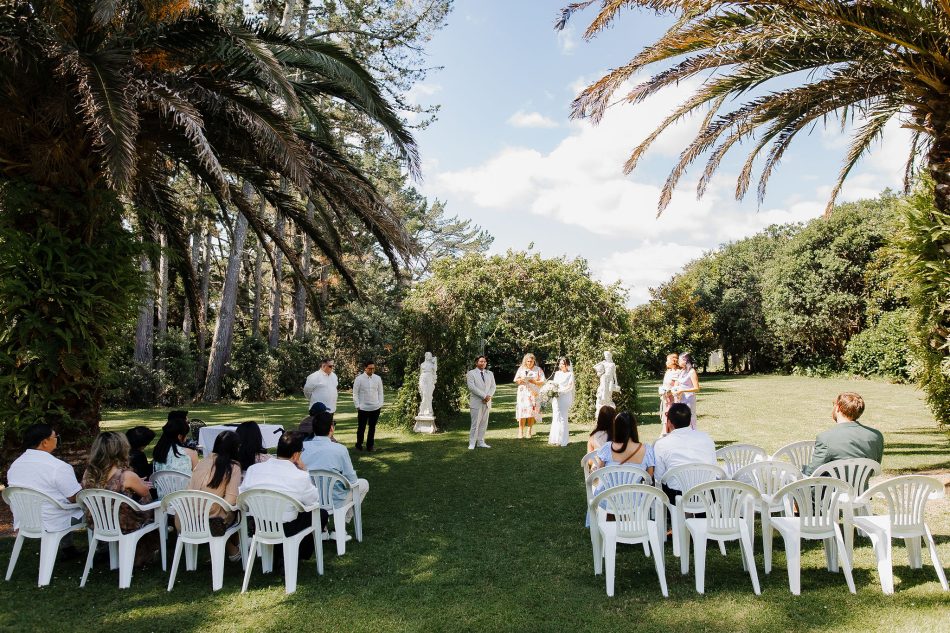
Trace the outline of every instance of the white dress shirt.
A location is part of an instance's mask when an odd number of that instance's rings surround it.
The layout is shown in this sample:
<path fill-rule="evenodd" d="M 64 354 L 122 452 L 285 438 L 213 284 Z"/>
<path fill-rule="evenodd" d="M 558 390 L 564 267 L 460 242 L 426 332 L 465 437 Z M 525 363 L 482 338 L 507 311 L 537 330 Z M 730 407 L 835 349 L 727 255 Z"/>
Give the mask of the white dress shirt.
<path fill-rule="evenodd" d="M 655 465 L 654 478 L 657 482 L 668 471 L 678 466 L 695 463 L 717 465 L 714 440 L 705 432 L 687 427 L 676 429 L 656 441 L 654 445 Z M 680 482 L 675 478 L 665 484 L 671 489 L 683 491 Z"/>
<path fill-rule="evenodd" d="M 68 464 L 48 452 L 36 449 L 28 449 L 13 462 L 7 472 L 8 485 L 27 487 L 44 493 L 64 504 L 70 504 L 68 499 L 81 490 L 81 486 L 77 480 L 73 468 Z M 44 504 L 43 513 L 43 522 L 45 531 L 60 531 L 68 529 L 73 518 L 82 518 L 82 509 L 64 510 L 50 504 Z"/>
<path fill-rule="evenodd" d="M 239 488 L 239 494 L 251 489 L 260 488 L 282 492 L 296 499 L 305 506 L 311 506 L 319 502 L 319 494 L 306 471 L 299 469 L 291 460 L 274 458 L 249 467 Z M 296 512 L 287 512 L 284 517 L 284 522 L 293 521 Z"/>
<path fill-rule="evenodd" d="M 333 372 L 326 374 L 323 370 L 319 370 L 309 375 L 303 389 L 304 394 L 309 400 L 309 407 L 318 402 L 323 403 L 331 413 L 335 412 L 338 394 L 337 390 L 338 384 L 338 380 L 337 375 Z"/>
<path fill-rule="evenodd" d="M 381 409 L 384 403 L 384 390 L 382 381 L 378 374 L 368 375 L 364 372 L 356 377 L 353 384 L 353 397 L 354 405 L 357 410 L 370 411 L 375 411 Z"/>

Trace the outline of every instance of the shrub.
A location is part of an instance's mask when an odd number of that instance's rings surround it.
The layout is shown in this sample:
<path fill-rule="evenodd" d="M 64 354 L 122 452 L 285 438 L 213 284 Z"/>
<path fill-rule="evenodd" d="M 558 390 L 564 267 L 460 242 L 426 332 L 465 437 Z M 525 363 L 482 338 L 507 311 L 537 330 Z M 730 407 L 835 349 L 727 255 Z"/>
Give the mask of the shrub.
<path fill-rule="evenodd" d="M 845 367 L 849 372 L 867 377 L 872 376 L 880 376 L 903 382 L 910 377 L 909 359 L 911 354 L 909 342 L 908 323 L 911 319 L 911 311 L 907 309 L 901 309 L 883 313 L 875 324 L 856 335 L 849 341 L 844 356 Z"/>
<path fill-rule="evenodd" d="M 188 337 L 178 330 L 169 330 L 165 335 L 158 337 L 155 343 L 155 356 L 158 369 L 156 373 L 157 391 L 157 404 L 164 406 L 178 406 L 192 399 L 196 390 L 196 360 Z"/>
<path fill-rule="evenodd" d="M 275 386 L 281 396 L 300 395 L 307 376 L 318 369 L 320 360 L 323 355 L 311 339 L 283 341 L 274 352 L 277 366 L 277 372 L 275 378 Z"/>
<path fill-rule="evenodd" d="M 277 363 L 270 350 L 266 341 L 259 337 L 251 336 L 236 337 L 227 370 L 223 380 L 223 394 L 236 400 L 261 401 L 272 399 L 279 396 L 276 377 L 278 372 Z"/>

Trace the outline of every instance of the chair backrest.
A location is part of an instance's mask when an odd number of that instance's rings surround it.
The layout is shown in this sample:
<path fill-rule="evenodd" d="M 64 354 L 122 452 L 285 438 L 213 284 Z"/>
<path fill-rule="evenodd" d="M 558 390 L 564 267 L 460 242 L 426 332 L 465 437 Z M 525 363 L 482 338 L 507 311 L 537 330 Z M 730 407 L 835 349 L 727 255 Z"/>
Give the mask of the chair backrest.
<path fill-rule="evenodd" d="M 750 464 L 740 469 L 733 475 L 732 479 L 753 486 L 760 494 L 773 495 L 783 487 L 802 478 L 800 470 L 794 465 L 786 462 L 767 460 Z"/>
<path fill-rule="evenodd" d="M 865 492 L 863 498 L 868 500 L 881 496 L 886 504 L 894 538 L 905 535 L 916 536 L 924 533 L 924 514 L 926 505 L 932 496 L 943 495 L 943 484 L 935 478 L 921 475 L 907 475 L 897 477 L 878 483 Z"/>
<path fill-rule="evenodd" d="M 614 515 L 618 538 L 643 538 L 647 536 L 651 511 L 658 503 L 665 503 L 669 500 L 663 492 L 652 486 L 641 484 L 624 484 L 606 490 L 598 494 L 589 504 L 589 509 L 591 516 L 596 516 L 598 507 L 603 504 L 607 512 Z M 658 505 L 657 512 L 662 509 Z"/>
<path fill-rule="evenodd" d="M 186 489 L 190 481 L 190 477 L 182 473 L 174 471 L 159 471 L 152 474 L 149 479 L 155 489 L 158 499 L 162 499 L 166 495 L 178 491 Z"/>
<path fill-rule="evenodd" d="M 768 455 L 764 448 L 751 444 L 732 444 L 716 451 L 717 459 L 723 462 L 723 467 L 726 472 L 727 476 L 732 477 L 741 468 L 757 461 L 762 461 L 768 459 Z"/>
<path fill-rule="evenodd" d="M 319 500 L 319 504 L 323 509 L 332 510 L 334 506 L 334 493 L 337 483 L 340 483 L 344 489 L 348 490 L 352 488 L 351 484 L 345 477 L 334 471 L 317 469 L 309 471 L 311 480 L 318 491 Z"/>
<path fill-rule="evenodd" d="M 853 458 L 849 459 L 836 460 L 826 463 L 819 467 L 812 473 L 811 477 L 830 476 L 845 481 L 852 485 L 855 494 L 860 495 L 868 489 L 869 482 L 872 477 L 879 475 L 882 469 L 881 464 L 877 461 L 865 458 Z"/>
<path fill-rule="evenodd" d="M 283 525 L 286 513 L 303 511 L 303 506 L 299 501 L 288 495 L 278 491 L 261 488 L 253 488 L 240 494 L 238 498 L 238 505 L 245 509 L 248 515 L 252 516 L 255 526 L 255 534 L 262 538 L 281 539 L 285 538 Z"/>
<path fill-rule="evenodd" d="M 585 482 L 589 476 L 593 466 L 591 462 L 596 458 L 597 452 L 596 450 L 585 454 L 581 461 L 581 465 L 584 475 Z"/>
<path fill-rule="evenodd" d="M 703 464 L 687 464 L 675 467 L 667 471 L 660 479 L 658 483 L 660 486 L 664 485 L 684 492 L 689 489 L 706 482 L 727 478 L 725 471 L 719 465 Z M 678 486 L 669 485 L 674 479 Z M 676 501 L 674 499 L 670 499 L 671 504 Z M 687 502 L 689 498 L 683 497 Z"/>
<path fill-rule="evenodd" d="M 56 500 L 44 493 L 27 487 L 11 486 L 2 490 L 2 498 L 10 507 L 21 533 L 26 536 L 41 537 L 44 532 L 43 515 L 44 506 L 49 505 L 60 507 Z"/>
<path fill-rule="evenodd" d="M 598 487 L 602 490 L 625 484 L 643 484 L 652 485 L 653 481 L 648 472 L 639 466 L 626 464 L 608 466 L 592 471 L 586 481 L 588 488 L 592 488 L 597 481 Z"/>
<path fill-rule="evenodd" d="M 829 537 L 834 535 L 834 529 L 838 516 L 839 504 L 843 493 L 853 497 L 853 488 L 849 483 L 829 477 L 799 479 L 777 491 L 776 496 L 787 497 L 796 504 L 801 522 L 801 534 L 807 537 Z"/>
<path fill-rule="evenodd" d="M 775 461 L 784 461 L 793 464 L 799 468 L 799 471 L 810 463 L 814 452 L 815 440 L 805 440 L 791 443 L 780 448 L 772 455 L 771 459 Z"/>
<path fill-rule="evenodd" d="M 702 504 L 705 510 L 708 534 L 713 535 L 738 535 L 740 521 L 749 521 L 754 515 L 754 503 L 760 499 L 760 493 L 751 485 L 731 480 L 723 480 L 704 483 L 690 489 L 684 493 L 684 497 Z"/>
<path fill-rule="evenodd" d="M 120 537 L 122 533 L 120 523 L 120 511 L 123 504 L 131 506 L 134 510 L 141 511 L 141 506 L 125 495 L 104 489 L 85 489 L 77 493 L 77 502 L 87 510 L 92 521 L 94 533 L 99 536 L 110 537 Z"/>
<path fill-rule="evenodd" d="M 162 499 L 162 510 L 177 516 L 179 527 L 179 534 L 184 537 L 191 538 L 207 538 L 211 537 L 210 522 L 210 514 L 216 504 L 226 509 L 230 505 L 222 498 L 209 492 L 193 490 L 183 490 L 170 493 Z"/>

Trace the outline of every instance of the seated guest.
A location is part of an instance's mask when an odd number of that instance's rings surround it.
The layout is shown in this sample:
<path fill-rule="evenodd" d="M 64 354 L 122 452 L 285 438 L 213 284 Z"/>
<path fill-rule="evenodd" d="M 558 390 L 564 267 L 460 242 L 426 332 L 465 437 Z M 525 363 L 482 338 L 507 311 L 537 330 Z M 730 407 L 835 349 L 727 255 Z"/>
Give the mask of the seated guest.
<path fill-rule="evenodd" d="M 833 427 L 819 434 L 816 438 L 815 448 L 811 462 L 803 468 L 803 473 L 808 477 L 821 465 L 835 460 L 854 458 L 867 458 L 881 463 L 883 456 L 883 435 L 879 430 L 861 424 L 857 421 L 865 409 L 865 402 L 859 394 L 851 392 L 839 394 L 833 404 L 832 418 L 836 423 Z"/>
<path fill-rule="evenodd" d="M 612 441 L 605 444 L 598 450 L 597 457 L 598 467 L 627 464 L 641 467 L 652 476 L 654 471 L 655 461 L 653 448 L 648 444 L 639 442 L 637 423 L 635 416 L 628 412 L 623 412 L 615 416 L 612 427 Z"/>
<path fill-rule="evenodd" d="M 685 403 L 673 403 L 667 412 L 668 426 L 668 434 L 658 439 L 654 444 L 655 472 L 655 480 L 660 480 L 666 472 L 678 466 L 689 464 L 705 464 L 716 465 L 717 461 L 715 445 L 712 439 L 706 432 L 690 427 L 692 412 Z M 662 488 L 672 502 L 683 492 L 681 484 L 675 479 L 663 484 Z"/>
<path fill-rule="evenodd" d="M 249 467 L 239 488 L 239 493 L 258 488 L 277 491 L 288 495 L 299 501 L 304 507 L 316 505 L 319 500 L 319 494 L 301 460 L 301 454 L 303 450 L 303 434 L 298 432 L 285 432 L 278 441 L 276 452 L 276 458 L 253 464 Z M 285 515 L 284 531 L 287 536 L 292 536 L 312 525 L 312 514 L 308 512 L 298 512 L 295 517 L 292 512 Z M 301 541 L 299 553 L 303 559 L 309 559 L 314 553 L 313 539 L 307 537 Z"/>
<path fill-rule="evenodd" d="M 263 445 L 263 436 L 259 425 L 253 421 L 246 421 L 237 426 L 236 432 L 240 440 L 240 448 L 238 460 L 240 464 L 242 472 L 246 472 L 250 466 L 267 461 L 270 457 L 267 453 Z"/>
<path fill-rule="evenodd" d="M 58 444 L 58 436 L 51 426 L 43 423 L 36 423 L 26 429 L 23 439 L 24 452 L 10 466 L 7 472 L 7 482 L 9 486 L 20 486 L 30 488 L 43 493 L 64 504 L 74 503 L 76 495 L 82 488 L 77 480 L 72 466 L 52 455 Z M 82 513 L 81 509 L 65 510 L 46 503 L 43 508 L 43 526 L 46 531 L 61 531 L 81 523 Z M 71 548 L 71 544 L 66 544 L 63 548 Z"/>
<path fill-rule="evenodd" d="M 327 470 L 335 472 L 346 478 L 352 485 L 352 491 L 347 491 L 342 483 L 337 482 L 334 491 L 334 501 L 335 507 L 351 502 L 354 491 L 362 502 L 368 492 L 369 485 L 367 480 L 358 478 L 347 449 L 342 444 L 333 442 L 332 437 L 335 428 L 332 415 L 328 411 L 318 415 L 314 420 L 314 438 L 304 444 L 304 449 L 302 461 L 307 470 Z M 351 521 L 354 512 L 352 507 L 346 513 L 346 521 Z"/>
<path fill-rule="evenodd" d="M 242 474 L 238 457 L 240 445 L 240 438 L 235 431 L 224 431 L 216 436 L 212 453 L 205 459 L 199 461 L 192 474 L 188 489 L 207 492 L 219 496 L 232 505 L 236 503 Z M 210 527 L 213 536 L 221 536 L 237 519 L 237 513 L 229 511 L 215 503 L 210 512 Z M 236 534 L 227 544 L 229 560 L 240 560 L 240 552 L 235 542 Z"/>
<path fill-rule="evenodd" d="M 610 440 L 610 435 L 614 418 L 616 417 L 616 411 L 614 407 L 606 405 L 601 407 L 598 413 L 595 429 L 590 434 L 588 442 L 588 452 L 597 451 Z"/>
<path fill-rule="evenodd" d="M 87 466 L 82 482 L 83 488 L 105 489 L 124 495 L 139 503 L 151 502 L 149 485 L 129 467 L 129 458 L 130 446 L 125 435 L 117 432 L 102 432 L 94 441 L 91 448 Z M 119 524 L 123 533 L 133 532 L 153 521 L 153 511 L 138 512 L 126 504 L 121 504 L 119 514 Z M 135 565 L 141 565 L 149 561 L 159 549 L 159 537 L 157 532 L 153 531 L 142 537 L 138 542 L 135 559 Z"/>
<path fill-rule="evenodd" d="M 199 459 L 196 451 L 185 446 L 190 429 L 186 411 L 171 411 L 163 428 L 162 433 L 153 450 L 153 468 L 155 472 L 168 471 L 174 471 L 190 476 Z"/>
<path fill-rule="evenodd" d="M 307 415 L 299 424 L 298 431 L 306 435 L 305 441 L 308 441 L 313 438 L 313 420 L 316 415 L 327 410 L 326 406 L 322 402 L 317 402 L 312 404 Z"/>
<path fill-rule="evenodd" d="M 155 437 L 156 433 L 149 428 L 144 426 L 137 426 L 126 431 L 126 436 L 130 445 L 130 466 L 141 479 L 147 479 L 151 476 L 153 469 L 144 452 L 144 450 L 152 441 Z"/>

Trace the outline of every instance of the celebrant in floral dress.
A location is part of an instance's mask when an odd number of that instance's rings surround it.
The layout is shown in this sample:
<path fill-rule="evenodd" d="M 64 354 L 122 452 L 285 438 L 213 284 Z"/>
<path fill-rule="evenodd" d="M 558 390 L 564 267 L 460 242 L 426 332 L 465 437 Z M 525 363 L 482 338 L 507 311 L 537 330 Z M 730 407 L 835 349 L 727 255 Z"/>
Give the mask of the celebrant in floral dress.
<path fill-rule="evenodd" d="M 676 385 L 676 381 L 680 374 L 677 353 L 670 353 L 666 359 L 666 369 L 661 387 L 659 389 L 660 404 L 659 409 L 661 428 L 661 436 L 665 436 L 669 432 L 667 428 L 667 413 L 670 407 L 675 401 L 673 389 Z"/>
<path fill-rule="evenodd" d="M 541 421 L 540 403 L 539 396 L 541 387 L 545 381 L 544 371 L 536 365 L 536 360 L 533 354 L 529 353 L 524 356 L 521 364 L 515 375 L 514 382 L 518 384 L 516 404 L 516 415 L 519 425 L 518 438 L 528 438 L 532 437 L 534 423 Z"/>

